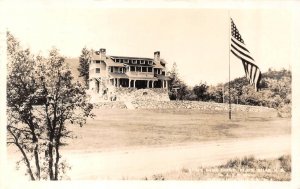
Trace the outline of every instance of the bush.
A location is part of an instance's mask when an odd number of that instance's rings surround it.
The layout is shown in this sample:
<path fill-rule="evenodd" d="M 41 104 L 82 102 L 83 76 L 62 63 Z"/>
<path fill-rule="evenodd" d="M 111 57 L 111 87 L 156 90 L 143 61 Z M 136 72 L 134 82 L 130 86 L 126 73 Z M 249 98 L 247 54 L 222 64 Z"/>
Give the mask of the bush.
<path fill-rule="evenodd" d="M 291 172 L 291 156 L 289 155 L 284 155 L 278 158 L 279 162 L 280 160 L 281 168 L 286 172 Z"/>

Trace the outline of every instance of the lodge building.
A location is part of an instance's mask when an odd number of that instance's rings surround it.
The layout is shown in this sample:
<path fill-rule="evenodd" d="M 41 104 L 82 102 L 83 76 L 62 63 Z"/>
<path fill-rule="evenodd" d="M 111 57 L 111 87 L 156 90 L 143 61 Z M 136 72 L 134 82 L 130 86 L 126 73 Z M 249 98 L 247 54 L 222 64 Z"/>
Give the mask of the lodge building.
<path fill-rule="evenodd" d="M 129 57 L 117 56 L 112 56 L 106 55 L 106 49 L 101 48 L 99 51 L 92 52 L 91 61 L 89 67 L 89 88 L 92 92 L 97 93 L 104 93 L 111 88 L 118 88 L 120 87 L 140 89 L 151 88 L 168 88 L 168 81 L 169 79 L 166 75 L 166 62 L 160 58 L 160 52 L 158 51 L 154 52 L 154 58 Z"/>

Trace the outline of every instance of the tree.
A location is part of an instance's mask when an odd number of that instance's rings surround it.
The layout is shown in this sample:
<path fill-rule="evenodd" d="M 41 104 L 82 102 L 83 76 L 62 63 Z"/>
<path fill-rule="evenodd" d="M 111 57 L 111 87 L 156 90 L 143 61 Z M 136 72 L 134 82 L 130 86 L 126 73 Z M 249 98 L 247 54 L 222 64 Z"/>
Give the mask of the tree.
<path fill-rule="evenodd" d="M 210 86 L 207 91 L 209 95 L 209 100 L 220 103 L 224 103 L 224 85 L 221 83 L 214 86 Z"/>
<path fill-rule="evenodd" d="M 257 106 L 262 105 L 262 92 L 257 92 L 254 88 L 254 87 L 250 85 L 245 85 L 247 86 L 243 86 L 242 91 L 242 95 L 240 96 L 240 100 L 241 104 L 250 105 L 252 105 Z"/>
<path fill-rule="evenodd" d="M 208 86 L 204 83 L 200 82 L 200 84 L 194 86 L 193 89 L 194 93 L 197 97 L 197 100 L 205 101 L 209 99 L 209 95 L 207 91 L 208 90 Z"/>
<path fill-rule="evenodd" d="M 171 89 L 169 93 L 169 96 L 171 100 L 185 100 L 185 96 L 190 94 L 190 93 L 186 84 L 180 79 L 176 62 L 174 62 L 172 66 L 171 72 L 170 70 L 168 73 L 168 74 L 170 78 L 169 87 Z"/>
<path fill-rule="evenodd" d="M 14 144 L 21 153 L 22 157 L 20 163 L 24 162 L 31 180 L 55 180 L 62 179 L 65 175 L 66 171 L 69 167 L 65 161 L 59 161 L 62 157 L 60 150 L 61 146 L 65 143 L 67 138 L 72 138 L 73 134 L 68 128 L 70 125 L 77 124 L 81 126 L 85 123 L 87 117 L 94 117 L 91 113 L 93 106 L 86 101 L 86 97 L 85 88 L 78 83 L 73 82 L 73 78 L 69 69 L 67 68 L 63 58 L 56 49 L 51 50 L 47 59 L 40 56 L 35 57 L 31 55 L 29 49 L 23 50 L 15 38 L 9 33 L 7 33 L 8 55 L 7 97 L 7 141 L 8 145 Z"/>
<path fill-rule="evenodd" d="M 89 71 L 89 64 L 91 60 L 91 51 L 90 51 L 85 47 L 84 47 L 81 52 L 81 54 L 79 58 L 79 61 L 80 63 L 78 68 L 79 74 L 80 72 L 79 76 L 84 78 L 84 79 L 86 86 L 87 87 L 88 87 Z"/>

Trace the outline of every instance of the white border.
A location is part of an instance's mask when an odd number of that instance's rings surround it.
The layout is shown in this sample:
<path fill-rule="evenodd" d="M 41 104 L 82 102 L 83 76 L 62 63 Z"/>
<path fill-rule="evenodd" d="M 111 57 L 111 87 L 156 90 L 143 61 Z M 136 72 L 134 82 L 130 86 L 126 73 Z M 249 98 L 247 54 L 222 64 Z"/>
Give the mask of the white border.
<path fill-rule="evenodd" d="M 0 123 L 1 127 L 0 132 L 0 172 L 0 188 L 61 188 L 89 188 L 89 189 L 102 187 L 109 188 L 200 188 L 279 188 L 300 188 L 299 180 L 300 178 L 300 147 L 299 143 L 300 139 L 299 118 L 300 112 L 298 106 L 300 103 L 299 79 L 300 63 L 300 36 L 299 38 L 300 29 L 299 25 L 300 15 L 299 3 L 295 1 L 219 1 L 175 0 L 157 1 L 159 0 L 147 1 L 144 0 L 140 1 L 135 0 L 123 1 L 125 0 L 109 1 L 102 0 L 96 1 L 70 1 L 66 0 L 60 1 L 53 1 L 46 0 L 42 1 L 0 1 L 0 18 L 5 19 L 0 21 L 0 43 L 1 47 L 0 58 L 0 68 L 1 72 L 0 77 L 0 92 L 1 90 L 0 101 L 1 108 L 0 115 Z M 6 125 L 5 103 L 6 89 L 6 53 L 2 50 L 6 48 L 5 38 L 2 37 L 5 32 L 5 23 L 10 19 L 5 17 L 10 9 L 22 9 L 31 7 L 40 8 L 45 6 L 50 7 L 70 7 L 74 8 L 78 7 L 85 8 L 161 8 L 185 8 L 198 9 L 203 8 L 226 9 L 241 9 L 245 8 L 250 9 L 287 9 L 293 12 L 292 21 L 293 21 L 292 36 L 293 44 L 292 61 L 292 86 L 293 104 L 292 133 L 292 182 L 251 182 L 245 181 L 239 182 L 225 181 L 211 181 L 207 182 L 199 181 L 165 181 L 161 182 L 149 181 L 93 181 L 49 182 L 32 182 L 4 183 L 8 180 L 13 181 L 13 178 L 6 178 L 3 171 L 6 161 L 5 143 L 6 133 L 5 125 Z"/>

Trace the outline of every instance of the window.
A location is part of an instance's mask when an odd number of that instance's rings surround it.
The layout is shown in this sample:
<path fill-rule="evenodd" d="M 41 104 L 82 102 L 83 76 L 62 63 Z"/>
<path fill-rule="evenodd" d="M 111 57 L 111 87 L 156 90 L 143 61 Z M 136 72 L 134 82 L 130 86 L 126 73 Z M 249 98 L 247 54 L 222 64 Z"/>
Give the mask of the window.
<path fill-rule="evenodd" d="M 145 64 L 145 60 L 141 60 L 141 64 Z"/>
<path fill-rule="evenodd" d="M 98 64 L 100 64 L 100 60 L 98 60 L 94 61 Z"/>
<path fill-rule="evenodd" d="M 123 63 L 124 61 L 124 59 L 120 59 L 120 62 Z"/>
<path fill-rule="evenodd" d="M 162 75 L 165 75 L 165 71 L 162 71 Z"/>
<path fill-rule="evenodd" d="M 136 64 L 137 62 L 137 60 L 133 60 L 133 64 Z"/>
<path fill-rule="evenodd" d="M 147 72 L 147 67 L 142 67 L 142 72 Z"/>
<path fill-rule="evenodd" d="M 135 66 L 130 66 L 130 71 L 136 71 Z"/>
<path fill-rule="evenodd" d="M 130 65 L 132 62 L 132 60 L 129 60 Z"/>
<path fill-rule="evenodd" d="M 140 64 L 142 62 L 139 60 L 137 60 L 137 63 Z"/>
<path fill-rule="evenodd" d="M 137 72 L 141 72 L 141 67 L 135 67 L 137 68 Z"/>
<path fill-rule="evenodd" d="M 149 61 L 149 65 L 152 65 L 154 63 L 151 61 Z"/>
<path fill-rule="evenodd" d="M 100 73 L 100 68 L 96 68 L 96 73 Z"/>
<path fill-rule="evenodd" d="M 148 72 L 152 72 L 152 67 L 148 67 Z"/>
<path fill-rule="evenodd" d="M 124 59 L 124 63 L 128 63 L 128 59 Z"/>

